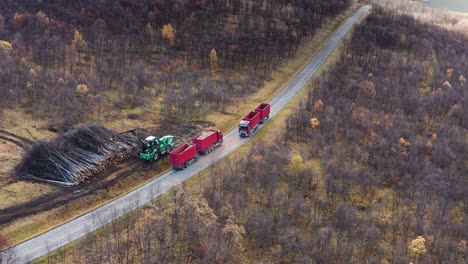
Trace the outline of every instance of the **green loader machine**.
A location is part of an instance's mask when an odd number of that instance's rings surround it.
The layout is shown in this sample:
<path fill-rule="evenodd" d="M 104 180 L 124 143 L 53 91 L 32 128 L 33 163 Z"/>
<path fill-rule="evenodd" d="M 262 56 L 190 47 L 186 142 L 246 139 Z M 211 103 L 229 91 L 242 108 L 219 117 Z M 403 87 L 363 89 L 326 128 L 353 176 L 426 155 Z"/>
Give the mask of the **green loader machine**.
<path fill-rule="evenodd" d="M 154 161 L 158 159 L 162 155 L 167 154 L 174 148 L 175 142 L 175 136 L 167 135 L 160 138 L 159 139 L 153 136 L 149 136 L 144 140 L 138 137 L 136 129 L 131 130 L 127 131 L 114 135 L 114 139 L 117 135 L 129 133 L 134 135 L 138 139 L 141 144 L 142 151 L 139 154 L 139 158 L 149 161 Z"/>
<path fill-rule="evenodd" d="M 140 139 L 142 146 L 142 150 L 139 154 L 139 158 L 151 161 L 157 160 L 162 154 L 167 154 L 173 149 L 174 145 L 174 136 L 167 135 L 158 139 L 153 136 L 149 136 L 143 141 Z"/>

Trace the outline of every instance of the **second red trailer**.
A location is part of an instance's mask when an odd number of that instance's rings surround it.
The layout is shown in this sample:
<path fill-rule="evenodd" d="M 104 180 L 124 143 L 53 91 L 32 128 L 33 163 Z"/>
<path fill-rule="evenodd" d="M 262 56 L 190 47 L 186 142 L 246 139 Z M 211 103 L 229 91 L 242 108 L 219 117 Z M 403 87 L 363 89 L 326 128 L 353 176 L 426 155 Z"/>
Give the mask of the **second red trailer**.
<path fill-rule="evenodd" d="M 197 160 L 198 158 L 196 147 L 195 145 L 190 145 L 186 143 L 182 145 L 173 150 L 169 153 L 169 161 L 173 168 L 178 169 L 183 169 Z"/>
<path fill-rule="evenodd" d="M 270 110 L 270 104 L 266 103 L 262 103 L 256 107 L 255 111 L 260 113 L 260 124 L 263 124 L 269 118 Z"/>
<path fill-rule="evenodd" d="M 221 131 L 219 130 L 207 130 L 193 139 L 192 142 L 196 145 L 197 151 L 201 154 L 206 154 L 214 150 L 214 148 L 221 145 L 223 141 L 223 135 Z"/>

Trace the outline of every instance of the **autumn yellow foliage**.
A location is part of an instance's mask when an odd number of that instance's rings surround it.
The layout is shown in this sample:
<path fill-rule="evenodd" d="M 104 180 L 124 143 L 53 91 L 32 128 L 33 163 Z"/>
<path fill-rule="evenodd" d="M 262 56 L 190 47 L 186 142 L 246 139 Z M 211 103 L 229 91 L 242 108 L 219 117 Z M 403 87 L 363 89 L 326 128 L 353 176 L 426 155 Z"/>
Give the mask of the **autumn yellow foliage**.
<path fill-rule="evenodd" d="M 171 24 L 166 24 L 168 25 L 164 25 L 162 29 L 162 33 L 163 37 L 167 39 L 169 42 L 170 46 L 173 46 L 175 42 L 175 35 L 176 31 Z"/>
<path fill-rule="evenodd" d="M 460 83 L 461 86 L 465 86 L 466 82 L 466 78 L 462 75 L 460 75 L 459 79 L 458 79 Z"/>
<path fill-rule="evenodd" d="M 313 118 L 311 119 L 310 120 L 310 124 L 313 129 L 317 129 L 319 127 L 320 123 L 318 119 L 317 118 Z"/>
<path fill-rule="evenodd" d="M 0 49 L 4 51 L 3 52 L 7 53 L 11 52 L 13 48 L 12 47 L 11 43 L 10 43 L 6 41 L 0 40 Z"/>
<path fill-rule="evenodd" d="M 87 44 L 82 35 L 79 31 L 75 30 L 74 35 L 74 37 L 71 44 L 72 48 L 79 52 L 83 51 L 86 48 Z"/>
<path fill-rule="evenodd" d="M 89 89 L 87 85 L 83 84 L 79 84 L 76 89 L 76 92 L 81 94 L 85 94 L 89 92 Z"/>
<path fill-rule="evenodd" d="M 290 165 L 291 169 L 294 173 L 298 173 L 302 167 L 303 165 L 303 159 L 301 155 L 297 154 L 292 156 Z"/>
<path fill-rule="evenodd" d="M 210 61 L 210 63 L 211 69 L 215 69 L 217 67 L 218 63 L 218 58 L 216 50 L 213 48 L 210 53 L 209 55 Z"/>
<path fill-rule="evenodd" d="M 443 84 L 443 87 L 448 88 L 452 88 L 452 86 L 449 81 L 445 81 Z"/>
<path fill-rule="evenodd" d="M 409 247 L 409 251 L 414 254 L 417 255 L 426 253 L 427 251 L 425 244 L 426 240 L 424 237 L 420 236 L 419 235 L 416 239 L 412 240 L 410 245 Z"/>
<path fill-rule="evenodd" d="M 224 236 L 229 236 L 232 241 L 237 244 L 240 243 L 240 242 L 242 238 L 245 234 L 245 229 L 242 225 L 238 225 L 235 220 L 235 216 L 231 215 L 226 222 L 226 224 L 222 230 Z"/>

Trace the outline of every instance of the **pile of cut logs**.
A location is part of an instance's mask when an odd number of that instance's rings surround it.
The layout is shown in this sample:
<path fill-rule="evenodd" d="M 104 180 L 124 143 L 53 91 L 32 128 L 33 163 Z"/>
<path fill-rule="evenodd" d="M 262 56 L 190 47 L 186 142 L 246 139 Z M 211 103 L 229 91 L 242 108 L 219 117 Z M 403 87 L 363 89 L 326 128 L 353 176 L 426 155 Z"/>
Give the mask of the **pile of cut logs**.
<path fill-rule="evenodd" d="M 81 125 L 66 133 L 61 135 L 50 141 L 45 141 L 34 144 L 21 161 L 15 168 L 15 172 L 19 177 L 48 182 L 66 186 L 76 185 L 88 179 L 97 173 L 101 172 L 110 166 L 120 162 L 136 154 L 140 149 L 140 144 L 134 136 L 127 134 L 122 134 L 115 136 L 116 132 L 97 125 Z"/>

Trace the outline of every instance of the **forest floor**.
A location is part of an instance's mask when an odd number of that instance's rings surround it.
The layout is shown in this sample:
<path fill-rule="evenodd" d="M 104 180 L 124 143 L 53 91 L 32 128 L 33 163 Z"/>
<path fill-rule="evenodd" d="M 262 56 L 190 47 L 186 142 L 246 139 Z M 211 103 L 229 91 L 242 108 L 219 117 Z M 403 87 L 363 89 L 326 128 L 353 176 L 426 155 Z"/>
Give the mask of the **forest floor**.
<path fill-rule="evenodd" d="M 17 136 L 10 136 L 0 137 L 0 159 L 3 165 L 0 171 L 0 207 L 1 215 L 10 216 L 0 227 L 0 233 L 6 237 L 9 245 L 16 244 L 34 236 L 106 203 L 138 187 L 170 169 L 167 159 L 151 164 L 131 161 L 111 169 L 99 175 L 91 181 L 71 190 L 41 183 L 18 180 L 12 177 L 12 170 L 19 161 L 24 151 L 20 145 L 25 145 L 25 138 L 33 141 L 50 139 L 56 135 L 54 131 L 61 128 L 49 125 L 46 121 L 29 119 L 27 116 L 15 111 L 8 111 L 1 122 L 3 128 L 8 128 L 7 132 Z M 229 106 L 224 113 L 211 113 L 207 118 L 208 122 L 181 126 L 179 124 L 164 128 L 158 127 L 157 117 L 143 117 L 147 121 L 124 119 L 102 124 L 110 128 L 121 131 L 137 127 L 143 132 L 150 134 L 155 131 L 161 133 L 168 131 L 189 138 L 199 131 L 214 124 L 219 128 L 226 131 L 235 127 L 241 114 L 248 109 L 252 109 L 261 101 L 267 101 L 299 72 L 315 54 L 340 24 L 359 7 L 355 5 L 344 14 L 326 24 L 311 38 L 305 39 L 301 44 L 295 56 L 286 61 L 273 72 L 271 77 L 259 91 L 241 103 Z M 273 131 L 281 132 L 285 120 L 291 110 L 291 106 L 274 119 L 279 121 L 271 122 L 260 134 L 267 136 L 266 140 L 274 138 L 275 133 L 269 133 Z M 326 64 L 330 64 L 337 58 L 335 54 Z M 302 96 L 298 95 L 295 101 Z"/>

